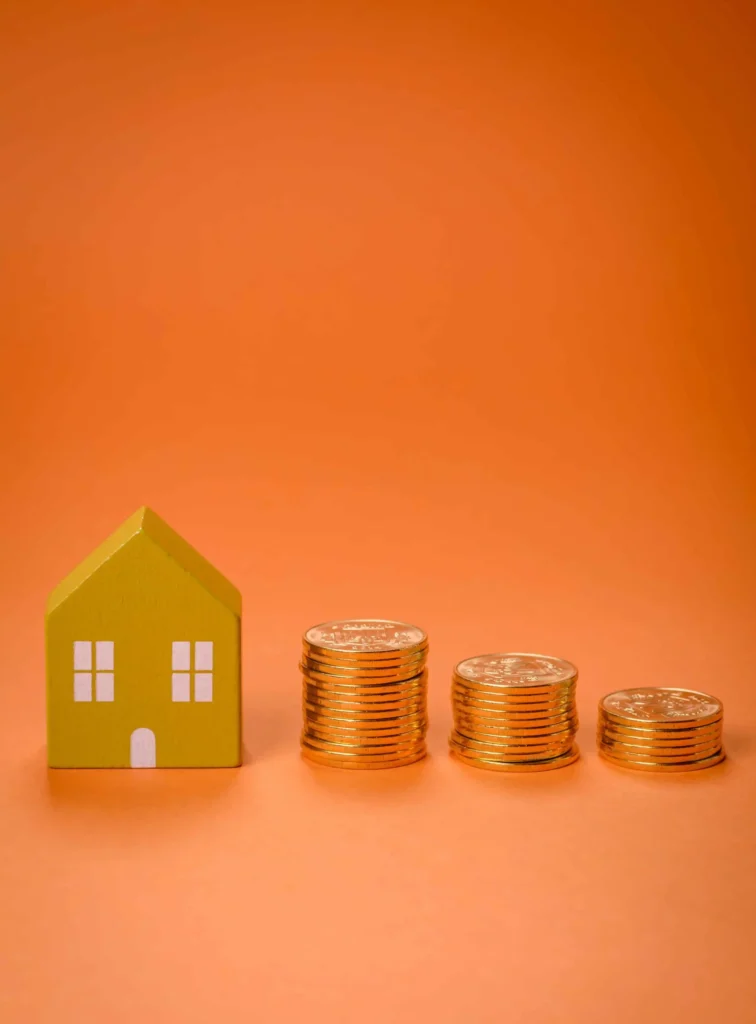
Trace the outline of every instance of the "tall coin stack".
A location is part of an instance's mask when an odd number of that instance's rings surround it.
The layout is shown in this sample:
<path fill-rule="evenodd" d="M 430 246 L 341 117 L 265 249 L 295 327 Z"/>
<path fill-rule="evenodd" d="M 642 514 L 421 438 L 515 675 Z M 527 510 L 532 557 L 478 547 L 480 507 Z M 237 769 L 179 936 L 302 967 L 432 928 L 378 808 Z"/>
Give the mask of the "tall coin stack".
<path fill-rule="evenodd" d="M 330 622 L 312 628 L 304 635 L 302 660 L 304 725 L 301 740 L 302 754 L 310 760 L 327 766 L 356 769 L 386 769 L 410 764 L 426 756 L 428 636 L 420 629 L 404 623 L 377 619 L 359 619 Z"/>
<path fill-rule="evenodd" d="M 450 738 L 450 749 L 458 759 L 476 767 L 500 771 L 519 772 L 543 771 L 568 765 L 579 757 L 574 741 L 578 723 L 576 704 L 577 668 L 565 660 L 534 654 L 506 653 L 480 656 L 460 662 L 454 671 L 452 687 L 453 729 Z"/>
<path fill-rule="evenodd" d="M 662 772 L 678 772 L 698 770 L 719 763 L 725 756 L 722 740 L 723 706 L 717 698 L 695 691 L 677 688 L 638 688 L 619 691 L 606 696 L 599 702 L 598 743 L 600 755 L 608 761 L 626 768 Z"/>

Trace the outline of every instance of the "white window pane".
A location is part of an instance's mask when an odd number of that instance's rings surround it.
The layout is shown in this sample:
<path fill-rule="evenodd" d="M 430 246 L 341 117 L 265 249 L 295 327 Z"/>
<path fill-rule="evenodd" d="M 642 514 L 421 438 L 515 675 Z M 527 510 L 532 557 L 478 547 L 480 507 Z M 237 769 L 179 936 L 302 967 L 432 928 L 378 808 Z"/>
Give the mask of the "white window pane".
<path fill-rule="evenodd" d="M 212 671 L 213 667 L 213 643 L 209 641 L 199 641 L 195 643 L 195 670 L 200 671 Z"/>
<path fill-rule="evenodd" d="M 114 666 L 114 641 L 96 641 L 96 666 L 98 670 L 109 671 L 113 672 Z"/>
<path fill-rule="evenodd" d="M 190 642 L 186 641 L 181 641 L 172 643 L 172 670 L 181 672 L 190 670 Z"/>
<path fill-rule="evenodd" d="M 211 702 L 213 698 L 213 677 L 212 673 L 195 673 L 195 702 Z"/>
<path fill-rule="evenodd" d="M 96 674 L 96 701 L 114 701 L 114 674 L 109 672 L 98 672 Z"/>
<path fill-rule="evenodd" d="M 92 646 L 91 641 L 76 641 L 74 644 L 74 669 L 77 671 L 90 671 L 92 668 Z"/>
<path fill-rule="evenodd" d="M 74 701 L 92 701 L 92 674 L 88 672 L 74 672 Z"/>
<path fill-rule="evenodd" d="M 188 702 L 190 699 L 190 677 L 189 673 L 173 673 L 172 678 L 172 700 L 175 702 Z"/>

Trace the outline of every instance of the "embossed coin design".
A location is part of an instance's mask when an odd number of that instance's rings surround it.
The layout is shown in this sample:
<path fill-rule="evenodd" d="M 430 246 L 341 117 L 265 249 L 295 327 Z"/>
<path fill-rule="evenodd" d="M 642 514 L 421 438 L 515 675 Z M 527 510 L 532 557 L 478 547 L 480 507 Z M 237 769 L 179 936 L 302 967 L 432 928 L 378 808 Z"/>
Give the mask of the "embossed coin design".
<path fill-rule="evenodd" d="M 579 756 L 575 741 L 578 719 L 575 697 L 578 672 L 574 665 L 562 659 L 531 653 L 500 653 L 473 657 L 458 664 L 453 672 L 452 689 L 453 728 L 449 740 L 450 750 L 457 759 L 473 766 L 490 770 L 523 772 L 552 770 L 573 763 Z"/>
<path fill-rule="evenodd" d="M 468 680 L 480 686 L 490 685 L 508 687 L 530 687 L 553 686 L 577 679 L 577 669 L 570 663 L 561 659 L 532 654 L 489 654 L 470 658 L 460 663 L 456 668 L 456 674 L 464 680 Z"/>
<path fill-rule="evenodd" d="M 427 709 L 427 637 L 422 629 L 399 621 L 378 619 L 354 619 L 329 622 L 311 628 L 304 635 L 300 668 L 303 678 L 303 727 L 301 746 L 303 756 L 313 762 L 326 766 L 361 770 L 399 767 L 419 760 L 426 755 Z"/>
<path fill-rule="evenodd" d="M 427 636 L 420 628 L 392 620 L 370 619 L 357 619 L 329 622 L 310 628 L 305 635 L 305 645 L 315 648 L 330 654 L 353 654 L 359 656 L 373 654 L 383 655 L 398 652 L 406 654 L 427 644 Z"/>
<path fill-rule="evenodd" d="M 644 687 L 624 690 L 609 694 L 600 700 L 597 739 L 600 756 L 613 764 L 628 769 L 663 772 L 692 771 L 709 767 L 722 761 L 725 756 L 722 740 L 723 706 L 717 698 L 701 692 L 672 687 Z"/>
<path fill-rule="evenodd" d="M 601 706 L 607 715 L 630 722 L 677 723 L 682 722 L 699 724 L 705 720 L 719 718 L 722 713 L 722 705 L 720 701 L 706 694 L 691 690 L 672 688 L 639 688 L 620 691 L 610 694 L 603 698 Z"/>

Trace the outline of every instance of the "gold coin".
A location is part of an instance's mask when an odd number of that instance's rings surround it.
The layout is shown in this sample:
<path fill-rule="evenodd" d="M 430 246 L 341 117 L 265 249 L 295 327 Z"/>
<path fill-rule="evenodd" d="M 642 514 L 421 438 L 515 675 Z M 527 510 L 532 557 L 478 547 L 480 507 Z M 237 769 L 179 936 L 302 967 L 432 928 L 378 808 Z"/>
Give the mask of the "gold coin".
<path fill-rule="evenodd" d="M 655 750 L 659 752 L 680 753 L 713 747 L 718 747 L 722 745 L 722 736 L 718 734 L 698 740 L 675 741 L 669 742 L 662 739 L 658 740 L 640 741 L 636 739 L 617 738 L 603 734 L 598 737 L 599 745 L 612 749 L 612 748 L 643 751 L 648 750 Z"/>
<path fill-rule="evenodd" d="M 389 733 L 421 732 L 424 736 L 428 729 L 428 719 L 419 717 L 414 719 L 407 718 L 399 720 L 380 719 L 376 720 L 364 720 L 358 723 L 348 720 L 342 720 L 338 722 L 321 720 L 308 716 L 303 723 L 303 729 L 313 728 L 326 733 L 353 732 L 357 734 L 365 734 L 373 731 Z"/>
<path fill-rule="evenodd" d="M 366 720 L 356 723 L 350 720 L 326 721 L 309 716 L 304 719 L 303 729 L 315 729 L 322 733 L 354 733 L 358 735 L 364 735 L 374 732 L 378 734 L 382 732 L 386 734 L 395 733 L 413 733 L 420 732 L 423 736 L 428 732 L 428 719 L 419 717 L 412 719 L 408 717 L 404 719 L 396 720 L 383 719 L 373 720 Z"/>
<path fill-rule="evenodd" d="M 428 672 L 424 671 L 404 678 L 387 679 L 382 681 L 372 678 L 368 680 L 347 680 L 329 679 L 306 672 L 302 672 L 302 680 L 304 684 L 336 693 L 346 693 L 355 692 L 368 694 L 373 693 L 398 691 L 414 686 L 427 686 L 428 680 Z"/>
<path fill-rule="evenodd" d="M 376 760 L 395 759 L 409 756 L 421 749 L 425 749 L 425 744 L 422 740 L 418 742 L 380 747 L 366 747 L 358 745 L 332 744 L 325 744 L 304 733 L 301 738 L 301 746 L 308 750 L 328 757 L 343 758 L 350 760 Z"/>
<path fill-rule="evenodd" d="M 473 749 L 489 751 L 492 755 L 498 752 L 503 757 L 506 751 L 538 758 L 541 751 L 564 749 L 570 746 L 575 740 L 575 735 L 570 733 L 530 743 L 521 743 L 514 740 L 501 742 L 484 738 L 471 737 L 454 729 L 450 735 L 459 745 L 466 745 Z"/>
<path fill-rule="evenodd" d="M 337 694 L 332 691 L 324 691 L 318 688 L 306 687 L 302 695 L 307 702 L 320 704 L 324 702 L 339 707 L 343 705 L 357 705 L 368 707 L 418 700 L 425 701 L 427 692 L 425 687 L 414 687 L 401 691 L 392 691 L 387 693 L 369 694 L 356 693 L 348 694 Z"/>
<path fill-rule="evenodd" d="M 462 697 L 466 697 L 510 704 L 529 706 L 530 704 L 557 703 L 574 699 L 576 692 L 575 687 L 555 691 L 532 694 L 524 694 L 516 690 L 507 690 L 472 686 L 457 680 L 452 680 L 452 692 Z"/>
<path fill-rule="evenodd" d="M 606 750 L 600 749 L 599 754 L 602 758 L 616 766 L 634 770 L 638 770 L 662 772 L 680 772 L 693 771 L 710 767 L 719 763 L 726 757 L 723 749 L 711 757 L 701 760 L 694 760 L 670 764 L 647 761 L 630 761 L 617 758 L 610 754 Z"/>
<path fill-rule="evenodd" d="M 692 737 L 703 737 L 722 735 L 722 722 L 685 729 L 647 728 L 631 728 L 600 720 L 598 724 L 598 733 L 632 740 L 637 739 L 641 741 L 663 739 L 671 742 L 675 741 L 686 742 Z"/>
<path fill-rule="evenodd" d="M 466 737 L 462 737 L 458 734 L 452 733 L 449 740 L 450 746 L 466 753 L 471 756 L 485 757 L 495 760 L 512 761 L 541 760 L 559 755 L 572 747 L 574 737 L 567 737 L 563 742 L 545 744 L 529 747 L 489 744 L 473 741 Z"/>
<path fill-rule="evenodd" d="M 488 730 L 476 729 L 465 722 L 455 721 L 454 726 L 455 730 L 465 736 L 469 736 L 482 742 L 490 741 L 496 743 L 514 743 L 524 747 L 536 743 L 558 743 L 566 736 L 574 736 L 576 730 L 569 726 L 562 729 L 533 730 L 527 731 L 520 730 L 515 732 L 507 729 Z"/>
<path fill-rule="evenodd" d="M 341 693 L 304 683 L 302 690 L 303 698 L 313 703 L 318 703 L 322 702 L 339 706 L 345 704 L 363 704 L 367 706 L 382 704 L 398 703 L 426 698 L 428 687 L 424 684 L 413 684 L 405 688 L 395 687 L 384 693 L 366 693 L 355 691 Z"/>
<path fill-rule="evenodd" d="M 364 728 L 373 728 L 388 731 L 392 729 L 401 729 L 405 727 L 415 727 L 427 724 L 428 718 L 427 709 L 408 714 L 386 716 L 382 715 L 351 715 L 316 712 L 305 708 L 304 720 L 319 725 L 323 728 L 359 729 Z"/>
<path fill-rule="evenodd" d="M 623 744 L 599 743 L 599 749 L 604 749 L 610 752 L 616 752 L 620 755 L 638 756 L 649 759 L 664 758 L 668 757 L 686 760 L 696 756 L 702 751 L 711 751 L 719 749 L 722 745 L 721 738 L 704 745 L 677 747 L 673 747 L 657 745 L 638 745 L 632 746 Z"/>
<path fill-rule="evenodd" d="M 574 738 L 575 734 L 573 730 L 565 730 L 556 733 L 540 734 L 526 737 L 518 735 L 504 734 L 483 734 L 468 730 L 455 723 L 451 733 L 463 740 L 480 745 L 490 745 L 493 749 L 501 746 L 516 747 L 526 749 L 534 749 L 540 746 L 559 745 L 571 742 Z"/>
<path fill-rule="evenodd" d="M 325 723 L 346 724 L 353 723 L 357 725 L 374 722 L 388 726 L 391 722 L 401 723 L 428 719 L 427 705 L 423 704 L 414 704 L 407 707 L 389 711 L 375 710 L 374 706 L 348 711 L 340 711 L 303 702 L 303 710 L 307 719 L 316 720 L 321 720 Z"/>
<path fill-rule="evenodd" d="M 544 717 L 573 712 L 576 707 L 576 701 L 568 701 L 537 705 L 512 705 L 504 702 L 480 700 L 472 698 L 460 698 L 457 694 L 452 694 L 452 708 L 467 709 L 474 713 L 487 714 L 499 717 L 506 716 L 511 716 L 515 718 L 538 717 Z"/>
<path fill-rule="evenodd" d="M 546 771 L 561 768 L 573 763 L 579 758 L 579 749 L 574 745 L 570 751 L 557 757 L 543 760 L 523 762 L 507 762 L 486 758 L 472 757 L 456 749 L 452 749 L 451 754 L 457 759 L 473 767 L 494 771 L 507 772 L 535 772 Z"/>
<path fill-rule="evenodd" d="M 576 735 L 576 731 L 572 729 L 567 729 L 546 733 L 538 733 L 527 735 L 511 733 L 483 733 L 471 729 L 459 723 L 454 723 L 454 731 L 462 736 L 466 736 L 482 744 L 487 743 L 498 745 L 508 745 L 526 747 L 531 747 L 543 744 L 555 744 L 567 742 Z"/>
<path fill-rule="evenodd" d="M 391 652 L 384 654 L 354 654 L 339 652 L 327 652 L 304 643 L 302 650 L 302 657 L 320 664 L 333 666 L 335 671 L 362 671 L 366 668 L 373 668 L 378 671 L 387 670 L 409 664 L 415 661 L 423 661 L 427 659 L 429 649 L 427 644 L 417 648 Z"/>
<path fill-rule="evenodd" d="M 534 718 L 513 719 L 507 716 L 493 717 L 485 717 L 467 713 L 458 712 L 453 715 L 454 722 L 463 722 L 473 729 L 496 733 L 501 731 L 528 734 L 536 732 L 545 732 L 559 730 L 568 728 L 577 729 L 579 723 L 577 714 L 558 716 L 540 719 Z"/>
<path fill-rule="evenodd" d="M 306 711 L 303 717 L 303 721 L 323 730 L 356 731 L 373 730 L 387 732 L 393 731 L 398 732 L 410 729 L 427 729 L 429 718 L 426 711 L 412 714 L 388 716 L 352 716 L 315 713 Z"/>
<path fill-rule="evenodd" d="M 576 702 L 574 698 L 553 701 L 511 702 L 504 700 L 493 700 L 468 694 L 462 694 L 452 688 L 452 707 L 466 707 L 493 714 L 508 714 L 524 716 L 556 713 L 575 708 Z"/>
<path fill-rule="evenodd" d="M 424 631 L 415 626 L 395 620 L 377 619 L 353 619 L 327 622 L 310 628 L 303 637 L 303 644 L 308 648 L 322 653 L 326 656 L 347 659 L 369 658 L 376 660 L 405 655 L 428 646 L 428 638 Z"/>
<path fill-rule="evenodd" d="M 302 734 L 302 742 L 310 749 L 317 750 L 323 753 L 332 754 L 360 755 L 372 757 L 385 755 L 402 756 L 424 744 L 423 738 L 416 738 L 410 737 L 400 742 L 385 743 L 381 742 L 371 742 L 347 743 L 332 739 L 324 740 L 306 731 Z"/>
<path fill-rule="evenodd" d="M 574 699 L 549 702 L 511 703 L 506 701 L 485 699 L 461 694 L 453 690 L 452 695 L 453 706 L 460 707 L 468 707 L 498 715 L 507 714 L 518 716 L 550 714 L 573 709 L 575 705 Z"/>
<path fill-rule="evenodd" d="M 524 689 L 535 687 L 560 685 L 577 680 L 578 672 L 576 667 L 563 659 L 532 653 L 513 652 L 481 655 L 466 659 L 455 666 L 454 674 L 465 680 L 489 685 L 493 684 Z"/>
<path fill-rule="evenodd" d="M 450 744 L 450 751 L 470 760 L 477 759 L 493 763 L 514 764 L 523 764 L 542 763 L 546 761 L 552 761 L 556 758 L 566 756 L 572 749 L 571 744 L 545 750 L 534 756 L 506 752 L 482 750 L 467 747 L 463 747 L 458 744 Z"/>
<path fill-rule="evenodd" d="M 356 693 L 334 693 L 308 687 L 302 691 L 302 699 L 311 704 L 320 706 L 325 704 L 338 710 L 343 710 L 343 705 L 356 706 L 366 710 L 384 705 L 395 705 L 395 703 L 411 703 L 419 701 L 425 702 L 427 695 L 426 687 L 420 687 L 400 693 L 372 693 L 368 694 Z"/>
<path fill-rule="evenodd" d="M 303 703 L 303 709 L 330 715 L 334 718 L 352 718 L 359 720 L 364 718 L 401 717 L 408 715 L 425 715 L 427 711 L 427 705 L 425 699 L 414 699 L 410 701 L 383 703 L 372 702 L 368 703 L 349 703 L 343 702 L 337 703 L 318 700 L 308 697 Z"/>
<path fill-rule="evenodd" d="M 426 657 L 429 649 L 427 640 L 415 647 L 405 647 L 384 651 L 354 651 L 332 650 L 309 643 L 305 640 L 302 644 L 302 652 L 306 657 L 310 657 L 319 662 L 325 662 L 331 665 L 342 665 L 347 668 L 358 669 L 365 665 L 388 666 L 395 664 L 401 664 L 417 657 L 421 658 Z"/>
<path fill-rule="evenodd" d="M 513 732 L 548 732 L 555 729 L 561 729 L 578 728 L 578 717 L 576 713 L 569 715 L 558 715 L 551 718 L 511 718 L 506 715 L 479 715 L 457 710 L 454 716 L 454 721 L 465 722 L 473 729 L 485 729 L 491 732 L 498 732 L 502 730 Z"/>
<path fill-rule="evenodd" d="M 325 720 L 330 719 L 335 723 L 340 722 L 344 723 L 351 722 L 357 723 L 374 721 L 376 722 L 396 720 L 414 720 L 427 718 L 427 708 L 421 704 L 405 708 L 362 711 L 358 709 L 339 712 L 331 708 L 326 708 L 321 705 L 316 707 L 306 704 L 303 709 L 306 717 L 313 718 L 318 714 Z"/>
<path fill-rule="evenodd" d="M 373 753 L 380 752 L 380 747 L 389 750 L 395 750 L 401 747 L 414 746 L 424 741 L 425 737 L 423 733 L 408 734 L 398 737 L 370 737 L 359 735 L 328 734 L 323 737 L 305 725 L 302 734 L 314 747 L 333 749 L 347 752 L 369 748 Z"/>
<path fill-rule="evenodd" d="M 300 666 L 300 670 L 304 676 L 316 682 L 336 687 L 345 687 L 357 685 L 363 687 L 368 687 L 372 686 L 381 687 L 416 679 L 427 677 L 427 669 L 423 663 L 412 665 L 405 669 L 388 672 L 350 673 L 338 673 L 322 670 L 308 662 L 303 661 Z"/>
<path fill-rule="evenodd" d="M 622 736 L 637 736 L 641 738 L 661 736 L 672 739 L 677 736 L 682 738 L 693 735 L 705 735 L 709 733 L 722 733 L 723 721 L 721 717 L 717 720 L 698 725 L 689 725 L 670 726 L 666 723 L 655 727 L 649 727 L 631 726 L 603 717 L 599 719 L 598 728 L 602 731 Z"/>
<path fill-rule="evenodd" d="M 405 730 L 388 732 L 384 730 L 339 730 L 325 729 L 309 722 L 303 728 L 304 733 L 323 742 L 345 742 L 349 744 L 369 744 L 382 743 L 401 744 L 407 741 L 416 742 L 425 739 L 426 729 L 422 727 Z"/>
<path fill-rule="evenodd" d="M 395 682 L 385 686 L 363 687 L 356 685 L 349 687 L 337 687 L 310 680 L 307 676 L 303 676 L 303 687 L 319 692 L 331 693 L 337 696 L 341 694 L 347 695 L 356 694 L 368 696 L 373 695 L 379 695 L 383 693 L 394 694 L 400 694 L 414 689 L 423 691 L 427 690 L 427 677 L 423 676 L 402 682 Z"/>
<path fill-rule="evenodd" d="M 458 713 L 453 716 L 453 720 L 458 723 L 464 724 L 475 731 L 487 732 L 492 734 L 501 733 L 508 733 L 528 735 L 571 729 L 575 732 L 579 724 L 577 715 L 538 720 L 534 719 L 514 720 L 507 718 L 483 718 L 467 714 Z"/>
<path fill-rule="evenodd" d="M 509 704 L 527 706 L 534 703 L 553 703 L 574 701 L 576 693 L 574 688 L 570 691 L 563 691 L 556 693 L 549 691 L 543 691 L 525 694 L 504 691 L 476 690 L 471 689 L 462 691 L 455 687 L 455 692 L 465 695 L 470 699 L 480 699 L 491 702 L 503 702 Z"/>
<path fill-rule="evenodd" d="M 371 670 L 380 671 L 389 671 L 401 668 L 416 662 L 424 662 L 427 658 L 429 649 L 427 644 L 419 648 L 382 655 L 352 655 L 335 652 L 326 652 L 305 644 L 302 649 L 302 656 L 304 660 L 311 661 L 331 671 L 346 672 Z"/>
<path fill-rule="evenodd" d="M 723 713 L 722 703 L 716 698 L 698 691 L 672 687 L 650 687 L 624 690 L 606 695 L 599 703 L 599 711 L 607 720 L 623 725 L 650 727 L 663 725 L 665 729 L 687 728 L 709 724 L 721 720 Z"/>
<path fill-rule="evenodd" d="M 555 695 L 576 690 L 577 678 L 550 683 L 546 682 L 535 682 L 524 685 L 513 684 L 490 678 L 473 679 L 455 671 L 452 675 L 453 684 L 469 689 L 478 690 L 489 690 L 494 693 L 508 695 L 513 698 L 520 697 L 526 701 L 550 693 Z"/>
<path fill-rule="evenodd" d="M 567 702 L 575 699 L 576 690 L 574 686 L 568 689 L 554 690 L 546 690 L 539 688 L 538 692 L 523 692 L 519 690 L 498 689 L 477 687 L 473 687 L 456 680 L 452 680 L 452 693 L 460 698 L 477 699 L 492 702 L 500 702 L 517 706 L 522 705 L 526 707 L 532 704 L 554 703 Z"/>
<path fill-rule="evenodd" d="M 379 683 L 405 679 L 418 675 L 427 670 L 427 662 L 426 658 L 413 660 L 405 663 L 380 667 L 372 665 L 367 665 L 350 669 L 343 666 L 333 665 L 313 660 L 303 656 L 300 660 L 299 666 L 301 671 L 306 672 L 317 678 L 323 678 L 325 682 L 333 682 L 345 684 L 357 681 L 366 684 L 373 682 Z"/>
<path fill-rule="evenodd" d="M 401 759 L 426 750 L 424 741 L 393 747 L 388 747 L 383 749 L 373 748 L 342 746 L 330 746 L 320 743 L 314 742 L 312 738 L 303 733 L 301 740 L 301 748 L 313 753 L 338 760 L 343 760 L 363 762 L 394 760 Z"/>
<path fill-rule="evenodd" d="M 453 713 L 466 714 L 471 717 L 499 721 L 511 721 L 515 723 L 535 722 L 553 719 L 561 719 L 577 716 L 577 707 L 575 703 L 543 710 L 514 712 L 491 705 L 480 705 L 467 702 L 453 702 L 452 707 Z"/>
<path fill-rule="evenodd" d="M 426 728 L 428 720 L 428 713 L 413 714 L 388 718 L 384 717 L 375 718 L 364 716 L 357 718 L 353 716 L 333 715 L 324 715 L 320 713 L 309 712 L 304 715 L 304 723 L 310 723 L 322 729 L 335 729 L 353 731 L 374 729 L 386 732 L 393 731 L 401 731 L 408 728 Z"/>
<path fill-rule="evenodd" d="M 388 733 L 405 731 L 409 729 L 415 729 L 426 728 L 428 723 L 428 714 L 415 714 L 392 718 L 383 718 L 373 719 L 365 717 L 357 719 L 340 716 L 324 715 L 317 713 L 307 713 L 304 719 L 305 723 L 324 730 L 334 729 L 341 731 L 372 731 Z"/>
<path fill-rule="evenodd" d="M 705 748 L 702 748 L 685 753 L 681 752 L 666 754 L 656 750 L 643 750 L 631 749 L 615 746 L 603 746 L 599 748 L 613 758 L 625 761 L 638 761 L 651 762 L 660 764 L 686 762 L 704 760 L 708 757 L 713 756 L 722 749 L 721 742 Z"/>
<path fill-rule="evenodd" d="M 721 741 L 709 744 L 705 746 L 677 748 L 661 747 L 628 747 L 621 745 L 602 744 L 600 748 L 607 751 L 611 756 L 638 758 L 644 760 L 659 761 L 674 760 L 683 761 L 692 760 L 711 755 L 722 747 Z"/>
<path fill-rule="evenodd" d="M 602 745 L 600 749 L 605 750 L 610 756 L 662 762 L 671 761 L 682 761 L 695 760 L 710 756 L 717 752 L 722 746 L 721 741 L 704 747 L 678 749 L 670 752 L 668 748 L 630 748 L 619 745 Z"/>
<path fill-rule="evenodd" d="M 496 746 L 503 745 L 525 747 L 562 743 L 572 738 L 575 734 L 574 730 L 568 729 L 557 732 L 536 734 L 529 736 L 524 736 L 510 733 L 486 734 L 474 731 L 462 726 L 458 723 L 454 723 L 453 732 L 481 744 L 489 743 Z"/>
<path fill-rule="evenodd" d="M 428 728 L 423 724 L 403 729 L 396 729 L 386 730 L 369 728 L 365 729 L 336 729 L 325 727 L 321 724 L 307 721 L 303 726 L 303 731 L 324 740 L 329 739 L 350 743 L 359 743 L 365 741 L 376 741 L 390 743 L 402 742 L 406 740 L 415 740 L 424 738 Z"/>
<path fill-rule="evenodd" d="M 414 723 L 427 727 L 428 721 L 427 713 L 416 713 L 404 715 L 389 715 L 385 713 L 373 715 L 342 715 L 338 716 L 328 715 L 305 709 L 305 721 L 318 723 L 325 727 L 331 724 L 336 726 L 341 725 L 345 727 L 378 727 L 394 725 L 401 729 L 405 724 Z"/>
<path fill-rule="evenodd" d="M 305 759 L 320 766 L 337 769 L 358 770 L 379 770 L 404 767 L 415 763 L 425 758 L 427 753 L 425 749 L 415 752 L 410 755 L 392 760 L 351 761 L 344 758 L 335 758 L 302 748 L 302 754 Z"/>
<path fill-rule="evenodd" d="M 644 737 L 621 735 L 601 730 L 597 734 L 597 742 L 601 744 L 643 748 L 648 747 L 663 747 L 671 749 L 682 749 L 690 747 L 713 745 L 722 745 L 722 734 L 721 730 L 705 733 L 701 733 L 694 736 L 679 733 L 671 738 L 669 734 L 656 736 L 651 735 Z"/>
<path fill-rule="evenodd" d="M 527 694 L 534 690 L 548 690 L 559 693 L 567 688 L 576 687 L 577 677 L 550 680 L 546 679 L 530 679 L 526 682 L 517 683 L 507 679 L 495 676 L 482 676 L 474 678 L 467 674 L 455 670 L 452 674 L 453 681 L 468 687 L 483 688 L 489 688 L 496 691 Z"/>

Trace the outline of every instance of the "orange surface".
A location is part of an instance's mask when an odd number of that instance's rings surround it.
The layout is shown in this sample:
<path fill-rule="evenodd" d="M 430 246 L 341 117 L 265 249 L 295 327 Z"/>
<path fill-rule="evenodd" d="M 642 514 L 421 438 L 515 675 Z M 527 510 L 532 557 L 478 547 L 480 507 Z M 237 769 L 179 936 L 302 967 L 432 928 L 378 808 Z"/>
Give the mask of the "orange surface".
<path fill-rule="evenodd" d="M 748 2 L 462 3 L 48 3 L 16 0 L 0 12 L 0 304 L 2 309 L 0 803 L 0 1019 L 4 1024 L 274 1022 L 752 1022 L 756 1017 L 756 687 L 754 683 L 754 119 L 756 20 Z M 245 596 L 245 766 L 237 772 L 47 772 L 45 764 L 42 620 L 45 595 L 71 567 L 140 504 L 147 501 L 238 584 Z M 352 775 L 310 768 L 298 758 L 300 633 L 315 621 L 351 614 L 405 617 L 431 634 L 431 758 L 395 773 Z M 574 767 L 538 777 L 501 777 L 465 769 L 446 758 L 449 674 L 457 659 L 494 648 L 544 650 L 579 664 L 583 760 Z M 707 688 L 725 700 L 728 762 L 704 774 L 675 778 L 628 774 L 598 762 L 594 749 L 595 705 L 602 692 L 641 682 Z"/>

